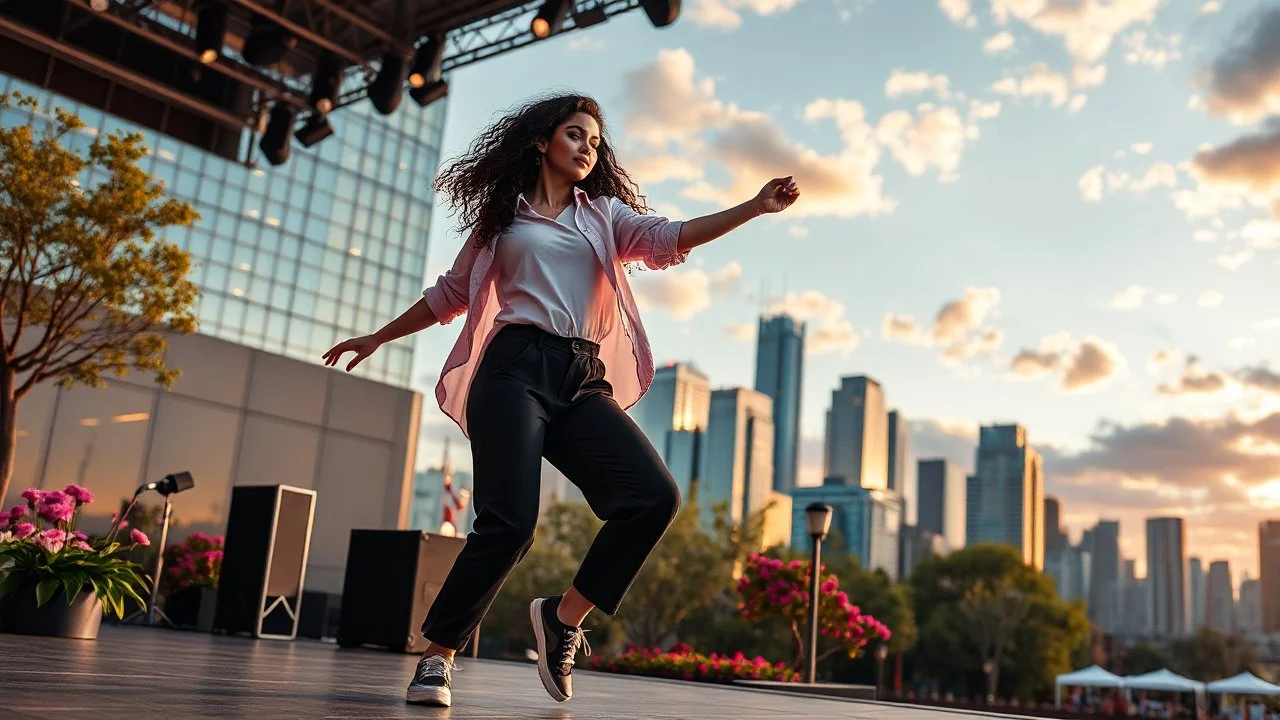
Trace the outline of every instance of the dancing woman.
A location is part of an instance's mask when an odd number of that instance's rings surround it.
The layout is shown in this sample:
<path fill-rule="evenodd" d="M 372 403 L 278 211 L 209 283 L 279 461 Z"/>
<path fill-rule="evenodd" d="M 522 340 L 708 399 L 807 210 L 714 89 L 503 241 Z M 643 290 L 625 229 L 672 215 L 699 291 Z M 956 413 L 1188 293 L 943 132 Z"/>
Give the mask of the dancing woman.
<path fill-rule="evenodd" d="M 532 599 L 530 617 L 537 643 L 539 675 L 548 694 L 560 703 L 572 697 L 571 672 L 575 656 L 584 643 L 582 623 L 592 608 L 614 615 L 649 554 L 666 531 L 680 504 L 680 493 L 658 453 L 625 411 L 645 393 L 654 377 L 654 361 L 623 264 L 641 263 L 656 271 L 683 262 L 690 252 L 758 216 L 787 209 L 800 195 L 791 177 L 770 180 L 754 198 L 724 211 L 683 222 L 652 215 L 609 145 L 599 104 L 587 96 L 563 95 L 534 100 L 484 130 L 467 153 L 440 173 L 434 186 L 460 210 L 460 226 L 471 235 L 449 270 L 414 305 L 375 333 L 343 341 L 324 354 L 326 365 L 335 366 L 346 352 L 354 353 L 348 372 L 386 343 L 466 314 L 466 324 L 448 357 L 435 392 L 442 409 L 470 440 L 473 456 L 474 527 L 423 623 L 422 631 L 429 644 L 406 691 L 407 702 L 449 706 L 454 653 L 472 636 L 508 575 L 531 546 L 539 511 L 541 458 L 545 458 L 578 487 L 603 524 L 572 583 L 560 596 Z"/>

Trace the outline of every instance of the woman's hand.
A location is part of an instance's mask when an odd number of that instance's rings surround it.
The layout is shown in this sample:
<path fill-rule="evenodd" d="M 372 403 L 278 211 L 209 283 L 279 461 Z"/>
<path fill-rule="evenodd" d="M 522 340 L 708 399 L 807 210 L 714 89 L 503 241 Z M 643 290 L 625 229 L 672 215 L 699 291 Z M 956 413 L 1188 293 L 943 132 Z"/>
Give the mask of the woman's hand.
<path fill-rule="evenodd" d="M 375 352 L 384 343 L 374 335 L 367 335 L 346 340 L 338 344 L 326 352 L 323 357 L 326 366 L 335 366 L 346 352 L 352 352 L 356 355 L 345 368 L 349 373 L 363 360 Z"/>
<path fill-rule="evenodd" d="M 783 211 L 793 204 L 799 195 L 799 190 L 791 175 L 783 178 L 777 178 L 766 183 L 754 200 L 757 211 L 761 214 L 776 213 Z"/>

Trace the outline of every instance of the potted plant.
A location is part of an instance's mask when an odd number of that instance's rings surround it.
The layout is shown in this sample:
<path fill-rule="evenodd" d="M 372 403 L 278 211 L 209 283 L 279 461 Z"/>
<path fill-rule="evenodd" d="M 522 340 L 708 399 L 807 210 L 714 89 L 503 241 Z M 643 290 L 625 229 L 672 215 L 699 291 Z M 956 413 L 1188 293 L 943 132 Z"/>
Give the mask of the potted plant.
<path fill-rule="evenodd" d="M 171 545 L 164 550 L 164 576 L 161 582 L 166 591 L 165 613 L 176 626 L 193 628 L 204 631 L 211 631 L 216 603 L 216 590 L 220 573 L 223 553 L 224 537 L 195 532 L 183 542 Z"/>
<path fill-rule="evenodd" d="M 16 506 L 0 516 L 0 598 L 6 599 L 0 609 L 0 632 L 88 639 L 96 639 L 102 615 L 108 612 L 122 618 L 126 598 L 146 605 L 139 592 L 147 587 L 137 565 L 126 557 L 130 549 L 151 544 L 143 532 L 133 529 L 127 545 L 115 540 L 121 528 L 120 514 L 115 515 L 106 536 L 94 539 L 75 529 L 81 509 L 94 501 L 92 492 L 73 484 L 60 491 L 41 491 L 33 488 L 21 493 L 27 504 Z"/>

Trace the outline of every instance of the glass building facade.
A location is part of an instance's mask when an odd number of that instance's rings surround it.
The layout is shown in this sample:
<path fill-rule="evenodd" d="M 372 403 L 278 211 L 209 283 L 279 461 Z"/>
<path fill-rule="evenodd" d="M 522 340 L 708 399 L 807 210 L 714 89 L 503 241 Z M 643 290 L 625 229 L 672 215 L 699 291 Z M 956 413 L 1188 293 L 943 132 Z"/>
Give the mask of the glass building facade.
<path fill-rule="evenodd" d="M 796 486 L 805 332 L 805 325 L 784 314 L 772 317 L 761 317 L 758 324 L 755 389 L 773 398 L 774 451 L 773 489 L 779 492 L 788 492 Z"/>
<path fill-rule="evenodd" d="M 862 566 L 869 569 L 883 569 L 891 580 L 898 580 L 901 524 L 901 497 L 891 491 L 870 489 L 840 482 L 840 478 L 828 478 L 826 484 L 819 486 L 796 487 L 792 492 L 792 547 L 799 549 L 812 548 L 812 541 L 808 534 L 805 510 L 811 503 L 817 502 L 831 505 L 833 509 L 831 528 L 832 534 L 839 534 L 845 553 L 856 557 Z"/>
<path fill-rule="evenodd" d="M 250 168 L 8 76 L 0 75 L 0 92 L 20 92 L 79 114 L 87 128 L 63 142 L 74 149 L 85 149 L 97 135 L 120 131 L 141 133 L 150 152 L 140 166 L 164 183 L 170 194 L 193 204 L 201 218 L 190 228 L 168 228 L 161 236 L 192 253 L 195 264 L 191 278 L 202 290 L 197 311 L 201 333 L 308 362 L 318 362 L 321 354 L 339 339 L 371 332 L 417 301 L 422 289 L 433 199 L 431 184 L 438 167 L 446 104 L 443 100 L 423 108 L 407 100 L 391 116 L 381 116 L 366 102 L 357 102 L 328 115 L 335 134 L 308 149 L 294 143 L 288 163 L 272 168 L 253 148 L 260 167 Z M 412 374 L 412 343 L 400 342 L 384 348 L 361 364 L 355 374 L 407 388 Z M 32 120 L 24 108 L 3 111 L 0 122 L 7 127 Z M 91 184 L 102 178 L 88 177 L 81 181 Z"/>

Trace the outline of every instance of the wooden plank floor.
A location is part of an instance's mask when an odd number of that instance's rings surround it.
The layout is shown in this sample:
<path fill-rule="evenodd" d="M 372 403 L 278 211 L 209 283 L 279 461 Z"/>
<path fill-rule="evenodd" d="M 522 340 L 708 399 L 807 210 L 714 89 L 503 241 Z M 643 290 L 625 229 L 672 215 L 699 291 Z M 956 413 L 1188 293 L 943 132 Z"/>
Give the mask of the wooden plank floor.
<path fill-rule="evenodd" d="M 577 671 L 574 700 L 558 705 L 546 695 L 531 664 L 462 659 L 454 681 L 454 708 L 443 709 L 406 705 L 403 693 L 417 657 L 367 649 L 346 650 L 315 641 L 269 641 L 143 628 L 104 626 L 97 642 L 0 634 L 0 719 L 39 720 L 102 718 L 137 720 L 188 718 L 468 718 L 484 719 L 529 718 L 733 718 L 841 718 L 897 720 L 945 720 L 977 716 L 917 708 L 806 697 L 791 694 Z"/>

